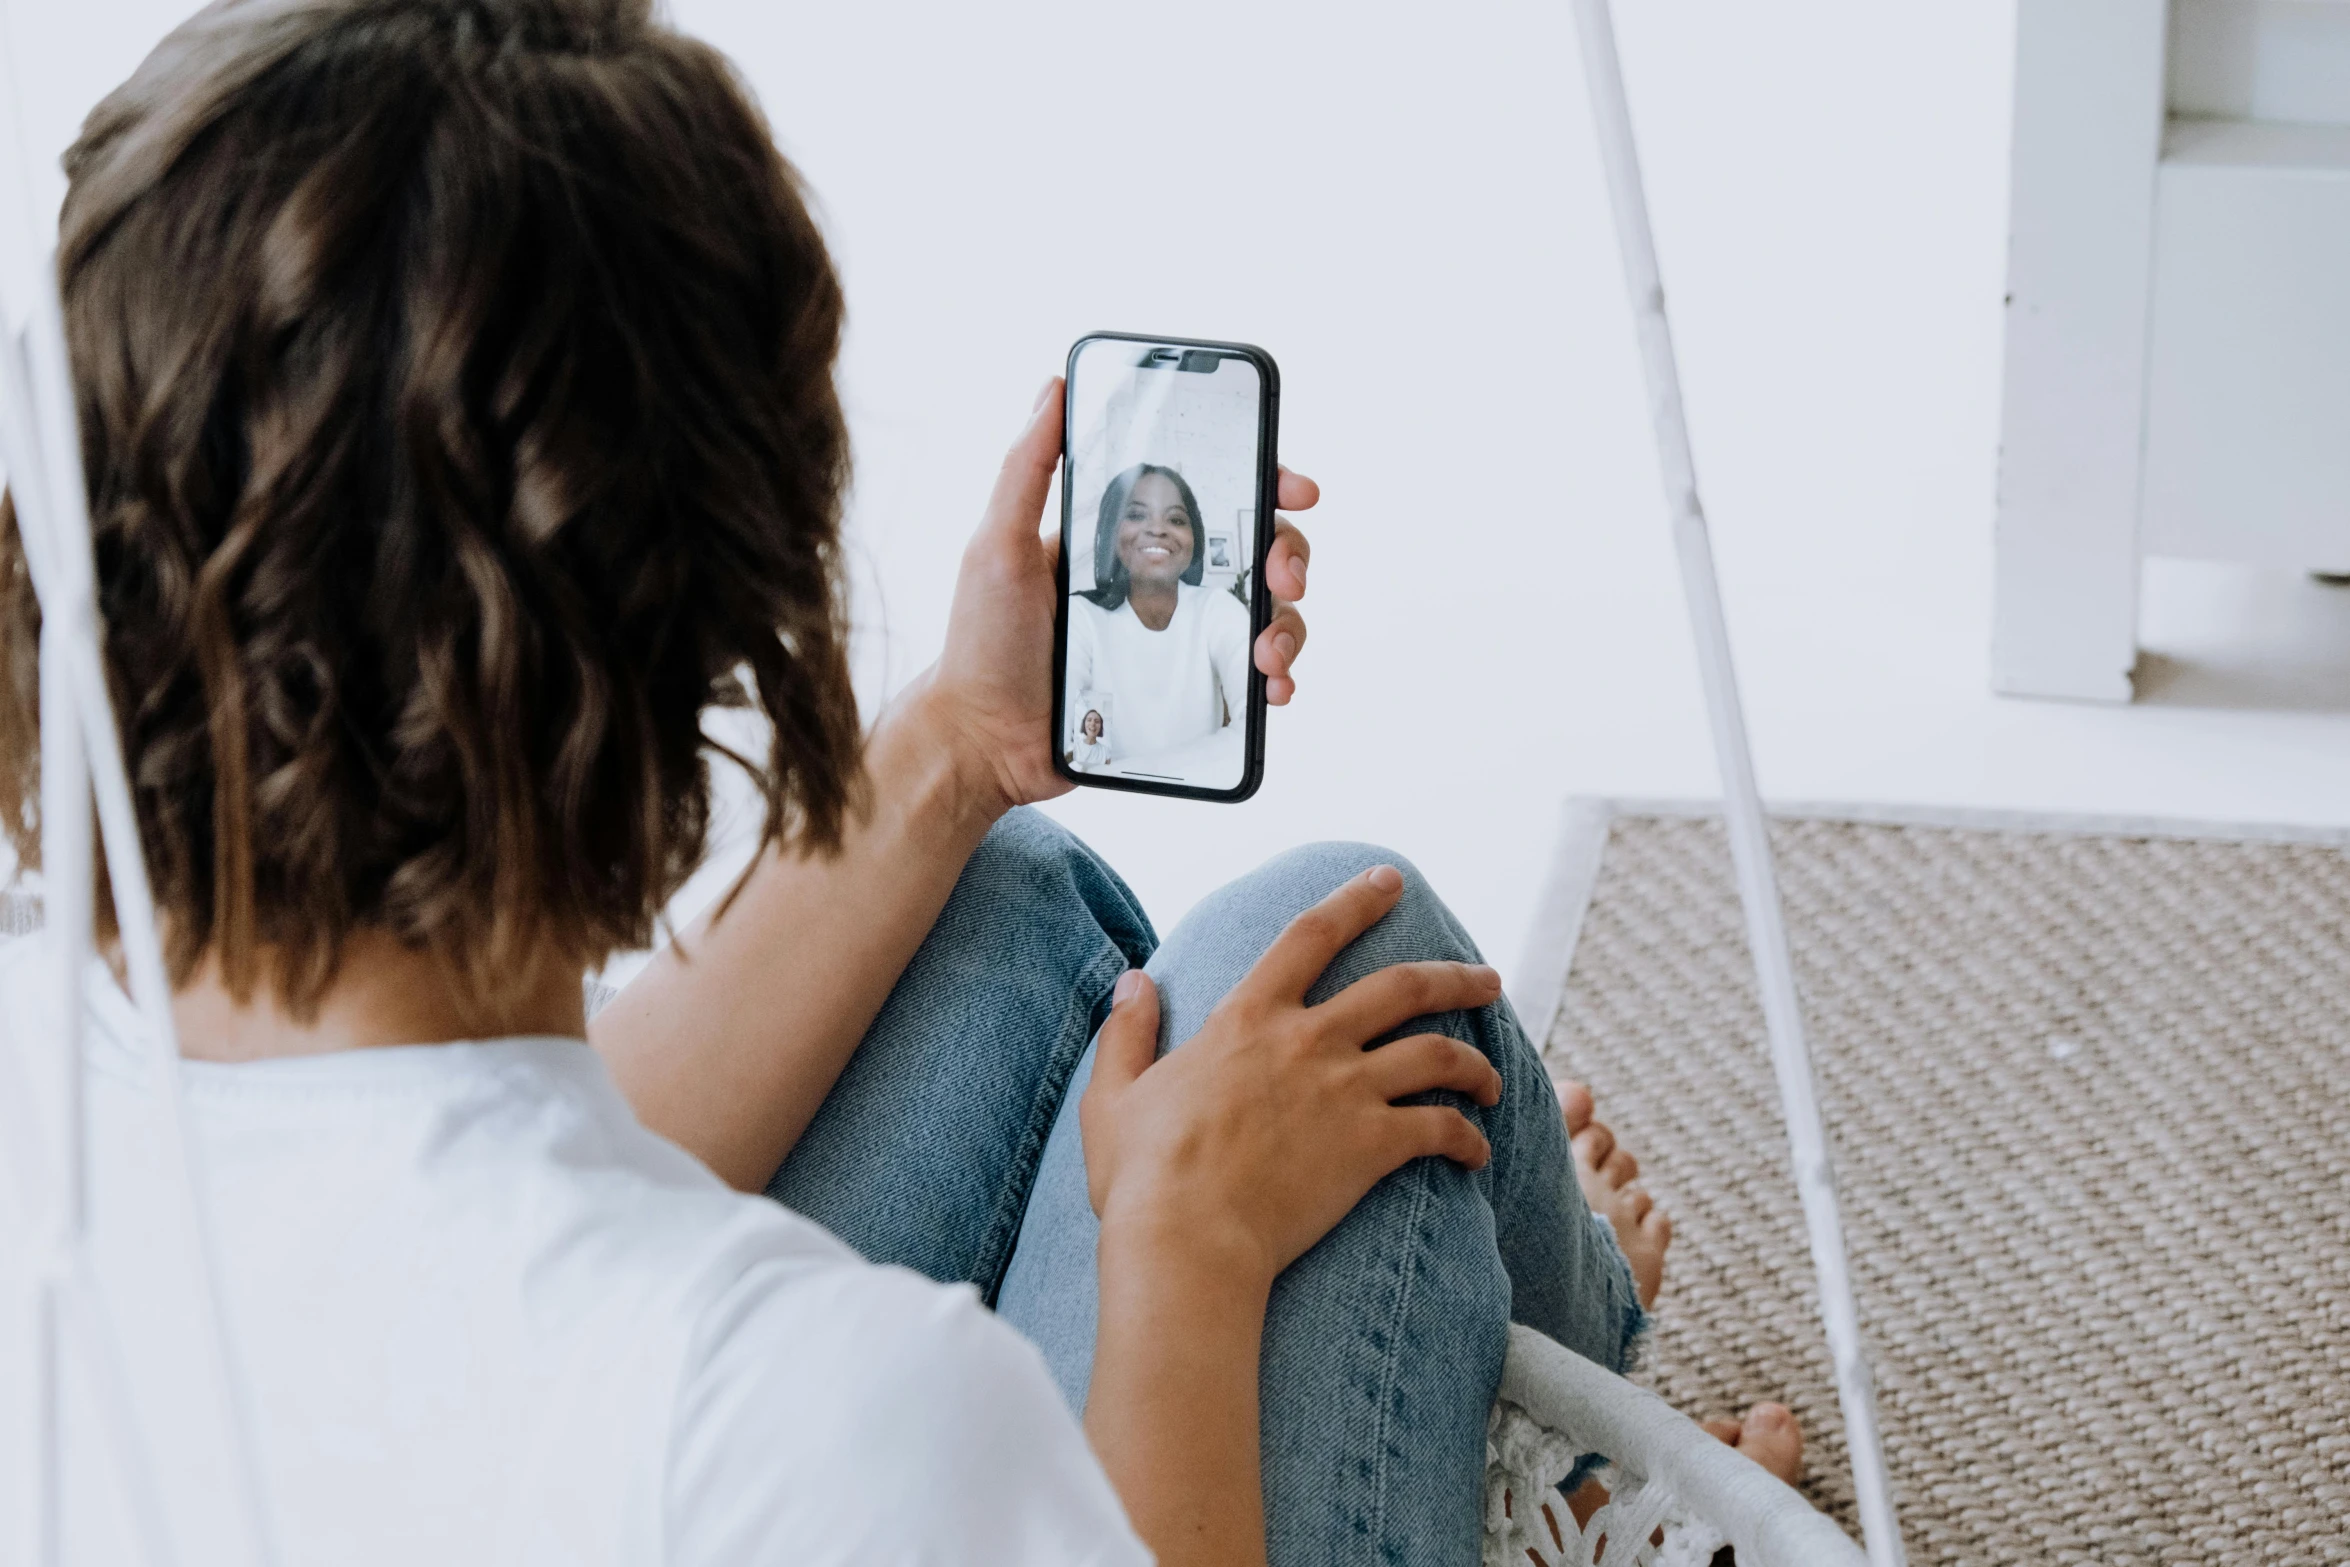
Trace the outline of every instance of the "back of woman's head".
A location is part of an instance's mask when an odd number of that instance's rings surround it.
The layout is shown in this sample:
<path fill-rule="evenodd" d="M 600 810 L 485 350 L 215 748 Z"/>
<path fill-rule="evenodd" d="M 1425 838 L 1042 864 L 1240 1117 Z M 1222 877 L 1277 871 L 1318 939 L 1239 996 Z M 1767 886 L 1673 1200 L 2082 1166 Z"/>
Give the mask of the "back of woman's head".
<path fill-rule="evenodd" d="M 856 786 L 858 738 L 835 560 L 847 441 L 831 381 L 842 303 L 824 246 L 758 113 L 719 55 L 652 22 L 645 0 L 223 0 L 180 28 L 90 118 L 70 154 L 59 271 L 78 390 L 111 675 L 176 979 L 213 960 L 236 994 L 270 988 L 300 1014 L 318 999 L 354 932 L 376 928 L 436 955 L 476 1001 L 494 1005 L 549 943 L 580 964 L 649 939 L 659 906 L 701 856 L 711 807 L 702 710 L 749 697 L 774 720 L 773 752 L 758 764 L 772 836 L 832 844 Z M 0 513 L 0 819 L 27 852 L 34 821 L 35 610 L 11 518 Z"/>

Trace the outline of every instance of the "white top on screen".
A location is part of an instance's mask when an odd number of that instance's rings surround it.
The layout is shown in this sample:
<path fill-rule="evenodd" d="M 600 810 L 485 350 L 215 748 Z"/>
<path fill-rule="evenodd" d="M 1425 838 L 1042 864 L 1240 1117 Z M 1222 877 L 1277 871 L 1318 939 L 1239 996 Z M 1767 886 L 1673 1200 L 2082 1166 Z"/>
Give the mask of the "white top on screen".
<path fill-rule="evenodd" d="M 571 1039 L 513 1040 L 369 1050 L 241 1065 L 188 1064 L 189 1110 L 207 1178 L 226 1295 L 288 1561 L 353 1567 L 904 1562 L 1122 1564 L 1150 1561 L 1034 1349 L 982 1307 L 972 1290 L 865 1263 L 809 1220 L 726 1188 L 701 1164 L 640 1126 L 588 1047 Z M 159 1455 L 168 1517 L 190 1560 L 244 1560 L 199 1346 L 190 1341 L 184 1232 L 127 1001 L 94 969 L 90 1173 L 96 1265 L 121 1338 L 142 1424 Z M 136 1561 L 113 1463 L 92 1420 L 67 1422 L 67 1560 Z M 0 944 L 0 1009 L 19 1028 L 39 1009 L 44 954 L 30 940 Z"/>
<path fill-rule="evenodd" d="M 1141 622 L 1129 601 L 1112 612 L 1082 597 L 1071 600 L 1068 665 L 1070 690 L 1113 693 L 1108 741 L 1120 770 L 1148 770 L 1178 750 L 1215 734 L 1229 722 L 1238 734 L 1246 719 L 1250 613 L 1229 592 L 1179 585 L 1176 611 L 1164 631 L 1153 631 Z M 1235 749 L 1227 777 L 1185 776 L 1208 787 L 1238 783 L 1242 756 Z"/>

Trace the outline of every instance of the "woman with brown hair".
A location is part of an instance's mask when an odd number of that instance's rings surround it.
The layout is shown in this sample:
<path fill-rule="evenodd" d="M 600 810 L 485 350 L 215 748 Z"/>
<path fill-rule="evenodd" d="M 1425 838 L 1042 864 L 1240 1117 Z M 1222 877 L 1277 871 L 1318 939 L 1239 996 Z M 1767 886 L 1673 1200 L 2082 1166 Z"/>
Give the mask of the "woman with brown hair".
<path fill-rule="evenodd" d="M 1301 849 L 1217 895 L 1162 944 L 1114 873 L 1023 804 L 1051 796 L 1052 561 L 1037 524 L 1058 451 L 1060 384 L 1043 388 L 963 562 L 943 658 L 861 734 L 843 651 L 838 525 L 848 446 L 832 381 L 841 294 L 792 172 L 723 59 L 651 20 L 644 0 L 222 0 L 179 29 L 92 116 L 71 154 L 59 269 L 78 390 L 109 670 L 161 914 L 227 1300 L 288 1559 L 305 1562 L 1474 1560 L 1485 1420 L 1512 1316 L 1620 1367 L 1642 1320 L 1624 1254 L 1578 1198 L 1555 1100 L 1488 967 L 1417 876 L 1360 845 Z M 145 1229 L 160 1169 L 134 1018 L 101 965 L 90 976 L 91 1189 L 99 1262 L 168 1483 L 161 1507 L 199 1560 L 237 1549 L 207 1408 L 175 1339 L 184 1256 Z M 642 946 L 705 848 L 712 760 L 748 770 L 767 807 L 755 866 L 590 1024 L 581 979 L 614 950 Z M 0 513 L 0 821 L 25 853 L 36 823 L 37 616 L 12 519 Z M 1283 522 L 1267 574 L 1284 603 L 1250 651 L 1275 703 L 1289 699 L 1308 548 Z M 123 1555 L 101 1461 L 71 1453 L 67 1527 L 76 1560 Z M 702 729 L 706 709 L 749 705 L 770 731 L 755 755 L 723 754 Z M 0 956 L 5 1005 L 37 1006 L 22 945 Z"/>

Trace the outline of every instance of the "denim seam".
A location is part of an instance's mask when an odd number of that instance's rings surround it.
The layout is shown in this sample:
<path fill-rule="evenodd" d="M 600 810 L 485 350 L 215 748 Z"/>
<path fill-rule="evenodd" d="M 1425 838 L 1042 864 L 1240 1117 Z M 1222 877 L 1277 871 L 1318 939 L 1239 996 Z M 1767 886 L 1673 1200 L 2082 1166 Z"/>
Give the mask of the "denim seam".
<path fill-rule="evenodd" d="M 1030 1122 L 979 1249 L 975 1271 L 985 1304 L 992 1309 L 998 1300 L 1045 1148 L 1083 1054 L 1094 1032 L 1094 1014 L 1103 995 L 1130 966 L 1124 953 L 1105 933 L 1101 951 L 1080 970 L 1071 987 L 1070 1002 L 1045 1080 L 1046 1089 L 1032 1105 Z"/>
<path fill-rule="evenodd" d="M 1374 1435 L 1376 1469 L 1373 1486 L 1373 1538 L 1382 1559 L 1390 1558 L 1385 1529 L 1385 1508 L 1389 1468 L 1387 1440 L 1405 1347 L 1403 1326 L 1408 1314 L 1424 1250 L 1422 1229 L 1431 1202 L 1433 1182 L 1430 1159 L 1416 1160 L 1414 1200 L 1407 1229 L 1408 1249 L 1400 1285 L 1391 1308 Z"/>

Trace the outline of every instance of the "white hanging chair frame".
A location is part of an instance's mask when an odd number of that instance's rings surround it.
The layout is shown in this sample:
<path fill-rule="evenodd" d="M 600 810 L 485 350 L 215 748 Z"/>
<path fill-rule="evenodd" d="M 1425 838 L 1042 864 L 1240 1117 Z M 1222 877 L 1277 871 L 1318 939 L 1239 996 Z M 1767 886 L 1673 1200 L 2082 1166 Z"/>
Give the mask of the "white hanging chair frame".
<path fill-rule="evenodd" d="M 10 1039 L 0 1017 L 0 1126 L 33 1245 L 33 1460 L 24 1477 L 27 1561 L 62 1564 L 62 1412 L 69 1364 L 80 1366 L 121 1478 L 133 1530 L 154 1567 L 177 1560 L 151 1455 L 135 1414 L 103 1300 L 90 1273 L 81 1178 L 83 1135 L 79 1059 L 96 853 L 105 853 L 132 995 L 153 1048 L 167 1143 L 184 1175 L 180 1194 L 198 1268 L 190 1306 L 203 1328 L 250 1560 L 271 1567 L 281 1559 L 234 1337 L 222 1314 L 202 1173 L 186 1128 L 166 969 L 104 668 L 78 431 L 54 266 L 33 222 L 22 237 L 36 261 L 29 300 L 0 300 L 0 448 L 43 615 L 41 718 L 44 885 L 59 1025 L 47 1042 Z M 1607 0 L 1572 0 L 1646 378 L 1665 492 L 1722 780 L 1728 830 L 1813 1258 L 1871 1567 L 1900 1567 L 1904 1559 L 1878 1432 L 1872 1381 L 1858 1325 L 1834 1182 L 1680 394 L 1677 370 Z M 1750 1567 L 1859 1563 L 1863 1554 L 1803 1498 L 1650 1394 L 1523 1327 L 1513 1328 L 1495 1422 L 1495 1511 L 1487 1558 L 1634 1567 L 1653 1558 L 1650 1530 L 1669 1523 L 1691 1550 L 1727 1541 Z M 1545 1496 L 1576 1452 L 1609 1458 L 1616 1500 L 1570 1541 L 1535 1535 L 1524 1498 Z M 11 99 L 21 104 L 13 42 L 0 32 Z M 1575 1534 L 1563 1505 L 1548 1514 Z M 95 797 L 98 843 L 87 830 Z"/>
<path fill-rule="evenodd" d="M 1710 539 L 1700 499 L 1660 274 L 1608 0 L 1573 0 L 1592 112 L 1647 387 L 1660 471 L 1724 796 L 1724 816 L 1814 1265 L 1870 1567 L 1903 1567 L 1905 1559 L 1878 1427 L 1871 1370 L 1859 1327 L 1836 1189 L 1759 790 L 1755 778 Z M 1499 1439 L 1514 1408 L 1559 1437 L 1547 1462 L 1497 1440 L 1489 1463 L 1490 1487 L 1540 1495 L 1572 1452 L 1601 1452 L 1614 1463 L 1617 1500 L 1557 1555 L 1521 1509 L 1489 1508 L 1486 1558 L 1493 1567 L 1517 1567 L 1528 1548 L 1542 1562 L 1589 1562 L 1601 1536 L 1617 1536 L 1597 1558 L 1606 1567 L 1637 1567 L 1652 1559 L 1649 1528 L 1667 1519 L 1698 1528 L 1701 1561 L 1713 1542 L 1730 1543 L 1750 1567 L 1860 1562 L 1864 1554 L 1807 1501 L 1653 1396 L 1522 1327 L 1513 1329 L 1494 1426 Z"/>

